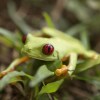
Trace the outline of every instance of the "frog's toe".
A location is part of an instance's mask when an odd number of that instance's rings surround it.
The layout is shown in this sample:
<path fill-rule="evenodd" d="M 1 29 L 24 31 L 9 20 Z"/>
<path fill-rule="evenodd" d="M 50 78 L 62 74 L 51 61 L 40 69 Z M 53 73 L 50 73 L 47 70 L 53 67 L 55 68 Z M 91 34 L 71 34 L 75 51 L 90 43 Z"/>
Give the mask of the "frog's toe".
<path fill-rule="evenodd" d="M 98 59 L 99 55 L 98 54 L 94 54 L 93 57 L 93 59 Z"/>
<path fill-rule="evenodd" d="M 55 72 L 56 76 L 66 75 L 68 71 L 68 67 L 65 65 L 61 65 L 63 66 L 59 69 L 55 69 L 57 70 Z"/>

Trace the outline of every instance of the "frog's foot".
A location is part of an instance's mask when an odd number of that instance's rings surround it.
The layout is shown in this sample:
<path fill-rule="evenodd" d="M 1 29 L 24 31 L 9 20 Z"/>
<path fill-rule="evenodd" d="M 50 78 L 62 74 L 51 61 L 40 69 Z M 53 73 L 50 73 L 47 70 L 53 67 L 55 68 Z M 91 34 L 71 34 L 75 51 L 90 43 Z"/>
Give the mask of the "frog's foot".
<path fill-rule="evenodd" d="M 64 75 L 65 76 L 66 75 L 68 71 L 68 67 L 66 65 L 62 65 L 62 67 L 58 69 L 57 68 L 55 72 L 56 76 L 59 76 Z"/>
<path fill-rule="evenodd" d="M 99 55 L 98 54 L 95 54 L 91 57 L 95 60 L 96 59 L 98 59 Z"/>

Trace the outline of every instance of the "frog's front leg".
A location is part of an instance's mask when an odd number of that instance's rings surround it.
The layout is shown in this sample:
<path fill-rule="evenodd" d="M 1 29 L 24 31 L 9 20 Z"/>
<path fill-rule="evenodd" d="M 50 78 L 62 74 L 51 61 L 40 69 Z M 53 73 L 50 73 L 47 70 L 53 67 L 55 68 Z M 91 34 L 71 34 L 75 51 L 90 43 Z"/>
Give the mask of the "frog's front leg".
<path fill-rule="evenodd" d="M 68 72 L 68 75 L 72 75 L 72 74 L 75 69 L 77 63 L 77 59 L 78 55 L 75 53 L 71 53 L 69 56 L 69 62 L 68 66 L 64 65 L 62 65 L 60 69 L 56 69 L 55 73 L 57 76 L 66 75 Z M 64 58 L 64 60 L 65 60 L 65 59 Z M 67 59 L 66 58 L 66 60 L 67 60 Z"/>

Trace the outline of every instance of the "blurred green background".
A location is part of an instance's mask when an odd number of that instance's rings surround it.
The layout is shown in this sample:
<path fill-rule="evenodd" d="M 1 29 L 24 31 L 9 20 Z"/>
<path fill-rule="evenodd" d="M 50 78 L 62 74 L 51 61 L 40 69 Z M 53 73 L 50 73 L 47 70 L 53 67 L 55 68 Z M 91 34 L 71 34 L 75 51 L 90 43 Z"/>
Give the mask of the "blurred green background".
<path fill-rule="evenodd" d="M 32 31 L 36 30 L 48 25 L 48 24 L 60 30 L 65 32 L 65 33 L 73 36 L 81 40 L 86 48 L 88 49 L 92 49 L 100 53 L 100 0 L 11 0 L 0 0 L 0 33 L 6 33 L 5 31 L 12 33 L 12 35 L 7 37 L 13 38 L 13 35 L 17 33 L 25 34 Z M 83 76 L 78 78 L 79 80 L 75 79 L 70 81 L 65 80 L 65 81 L 58 91 L 55 94 L 58 99 L 59 100 L 100 100 L 100 70 L 99 66 L 98 66 L 81 73 L 80 77 L 81 76 Z M 5 67 L 9 65 L 13 59 L 19 57 L 19 52 L 18 54 L 19 49 L 14 49 L 14 48 L 11 43 L 7 41 L 3 38 L 0 38 L 0 71 L 2 71 Z M 12 89 L 14 88 L 8 86 L 2 95 L 1 93 L 0 96 L 0 100 L 18 100 L 19 96 L 18 91 L 16 88 Z M 48 18 L 48 14 L 49 16 L 51 19 Z M 87 76 L 91 76 L 89 77 L 87 79 Z M 52 20 L 52 24 L 51 22 L 50 20 Z M 18 45 L 18 43 L 15 44 Z"/>

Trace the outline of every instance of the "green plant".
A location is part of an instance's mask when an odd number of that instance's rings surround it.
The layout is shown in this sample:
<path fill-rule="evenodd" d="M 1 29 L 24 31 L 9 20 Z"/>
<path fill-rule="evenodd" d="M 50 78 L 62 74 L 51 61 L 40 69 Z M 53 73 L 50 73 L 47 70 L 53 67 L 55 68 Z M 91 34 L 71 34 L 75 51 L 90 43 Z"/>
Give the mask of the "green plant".
<path fill-rule="evenodd" d="M 19 55 L 20 58 L 15 59 L 7 68 L 3 73 L 5 73 L 1 75 L 0 83 L 0 87 L 1 91 L 4 89 L 7 84 L 15 85 L 20 84 L 20 86 L 23 88 L 19 89 L 21 87 L 18 87 L 18 88 L 22 94 L 24 96 L 29 93 L 30 93 L 30 95 L 28 99 L 33 99 L 33 98 L 37 99 L 42 98 L 40 97 L 45 95 L 42 95 L 46 93 L 48 97 L 52 100 L 52 98 L 57 99 L 54 94 L 53 96 L 49 93 L 53 93 L 57 91 L 60 87 L 60 86 L 64 81 L 64 79 L 57 79 L 54 75 L 54 73 L 48 70 L 46 66 L 42 65 L 38 68 L 37 67 L 39 63 L 41 63 L 40 61 L 32 60 L 32 59 L 27 62 L 27 58 L 22 58 L 21 49 L 23 45 L 21 39 L 21 34 L 27 32 L 27 31 L 28 30 L 24 30 L 24 28 L 20 28 L 24 32 L 13 33 L 5 29 L 1 28 L 0 29 L 0 38 L 1 42 L 2 42 L 6 45 L 13 48 Z M 95 85 L 99 88 L 100 85 L 99 80 L 100 75 L 100 71 L 96 71 L 97 75 L 96 75 L 93 77 L 92 78 L 84 74 L 79 76 L 79 74 L 85 72 L 83 71 L 87 71 L 90 68 L 94 67 L 94 66 L 99 64 L 100 62 L 100 56 L 98 59 L 94 60 L 87 60 L 84 62 L 78 64 L 75 71 L 74 75 L 72 78 L 76 79 L 83 80 L 90 83 Z M 89 49 L 89 45 L 86 44 L 89 42 L 87 37 L 87 31 L 86 28 L 82 28 L 81 33 L 82 33 L 86 32 L 85 35 L 81 35 L 81 38 L 85 46 Z M 49 14 L 44 13 L 44 16 L 46 20 L 48 27 L 52 27 L 55 28 L 55 26 L 48 15 Z M 71 79 L 67 77 L 67 80 L 70 81 Z M 82 26 L 80 24 L 79 27 L 74 29 L 77 29 Z M 31 30 L 31 29 L 27 28 L 29 29 L 28 31 Z M 73 31 L 72 28 L 71 31 Z M 75 35 L 77 33 L 76 31 Z M 39 29 L 38 32 L 40 31 Z M 70 33 L 69 31 L 68 33 Z M 34 82 L 35 80 L 35 84 Z M 25 60 L 22 60 L 23 59 Z M 25 64 L 22 64 L 23 63 Z"/>

